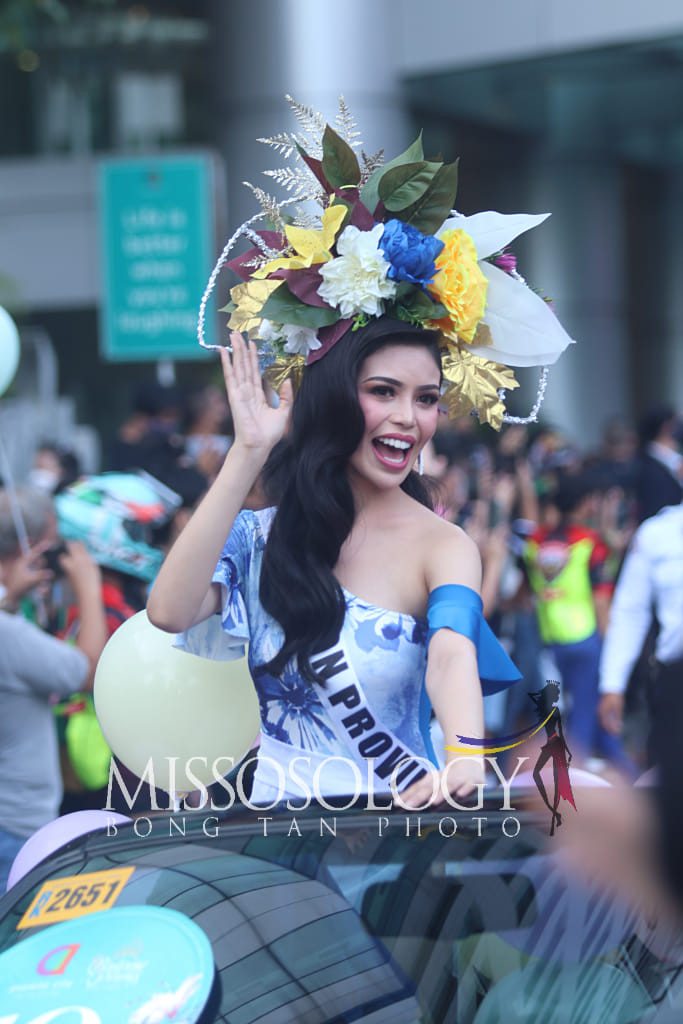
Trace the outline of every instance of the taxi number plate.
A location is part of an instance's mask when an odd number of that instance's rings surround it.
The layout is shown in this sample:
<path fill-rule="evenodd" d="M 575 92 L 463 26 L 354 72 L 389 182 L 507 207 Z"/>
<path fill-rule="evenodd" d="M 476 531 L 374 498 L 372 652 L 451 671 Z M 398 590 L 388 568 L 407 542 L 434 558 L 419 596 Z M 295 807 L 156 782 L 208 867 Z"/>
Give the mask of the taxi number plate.
<path fill-rule="evenodd" d="M 114 905 L 125 885 L 136 868 L 133 866 L 88 873 L 50 880 L 44 883 L 17 925 L 17 930 L 51 924 L 67 920 L 97 911 L 107 909 Z"/>

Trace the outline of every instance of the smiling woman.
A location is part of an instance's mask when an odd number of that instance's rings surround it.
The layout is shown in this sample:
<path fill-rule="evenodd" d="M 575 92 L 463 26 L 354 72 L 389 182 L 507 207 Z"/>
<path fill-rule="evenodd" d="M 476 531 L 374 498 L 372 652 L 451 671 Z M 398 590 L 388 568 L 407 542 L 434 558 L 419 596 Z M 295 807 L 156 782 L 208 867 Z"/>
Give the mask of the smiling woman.
<path fill-rule="evenodd" d="M 229 657 L 248 639 L 250 666 L 261 704 L 262 739 L 252 801 L 266 803 L 319 790 L 324 796 L 399 789 L 408 806 L 440 799 L 439 786 L 461 798 L 483 780 L 478 757 L 452 758 L 444 778 L 429 737 L 429 712 L 433 706 L 447 738 L 483 735 L 483 711 L 475 642 L 483 622 L 476 606 L 481 573 L 477 549 L 459 528 L 440 519 L 431 510 L 428 493 L 414 467 L 419 454 L 436 429 L 441 373 L 436 333 L 384 317 L 353 333 L 306 372 L 291 411 L 289 389 L 285 384 L 278 409 L 269 408 L 263 396 L 255 349 L 233 333 L 233 356 L 222 356 L 236 439 L 217 480 L 162 567 L 148 604 L 150 619 L 162 628 L 183 631 L 185 648 L 197 654 Z M 429 642 L 428 597 L 434 588 L 453 585 L 474 600 L 476 629 L 439 629 Z M 259 471 L 274 506 L 262 513 L 237 512 Z M 512 682 L 517 674 L 510 663 L 498 685 Z"/>
<path fill-rule="evenodd" d="M 149 600 L 148 617 L 160 628 L 185 634 L 180 642 L 191 652 L 213 657 L 235 658 L 248 639 L 250 667 L 261 704 L 262 738 L 252 800 L 259 804 L 297 796 L 400 791 L 407 807 L 467 795 L 484 780 L 480 757 L 447 754 L 443 770 L 429 739 L 429 719 L 433 708 L 450 747 L 462 736 L 483 736 L 483 692 L 496 692 L 520 677 L 481 618 L 479 551 L 461 530 L 435 515 L 415 463 L 435 430 L 441 393 L 454 416 L 477 410 L 481 419 L 499 426 L 504 416 L 504 389 L 518 386 L 507 366 L 488 361 L 512 347 L 511 363 L 552 362 L 569 340 L 543 301 L 515 278 L 483 261 L 543 218 L 484 214 L 469 218 L 451 216 L 457 179 L 455 166 L 424 160 L 420 141 L 384 167 L 366 159 L 362 170 L 350 145 L 327 125 L 314 155 L 305 150 L 301 136 L 270 140 L 277 150 L 298 153 L 312 179 L 297 190 L 296 199 L 319 198 L 323 210 L 318 227 L 282 216 L 278 203 L 256 189 L 273 230 L 239 229 L 255 246 L 228 264 L 244 281 L 230 292 L 231 352 L 220 350 L 236 438 L 214 483 L 164 563 Z M 259 513 L 239 511 L 260 473 L 273 507 Z M 308 109 L 293 105 L 310 138 L 321 126 Z M 262 369 L 280 395 L 274 409 L 263 396 Z M 220 258 L 201 307 L 200 334 L 205 303 L 232 241 Z M 487 302 L 487 289 L 495 291 L 500 315 Z M 510 304 L 521 313 L 513 326 L 507 314 Z M 341 128 L 349 130 L 348 111 L 342 107 Z"/>
<path fill-rule="evenodd" d="M 365 360 L 359 377 L 359 399 L 365 422 L 364 442 L 370 442 L 378 459 L 386 467 L 401 472 L 409 466 L 435 432 L 441 379 L 440 361 L 431 351 L 389 345 Z M 353 468 L 357 459 L 355 452 L 349 463 Z"/>

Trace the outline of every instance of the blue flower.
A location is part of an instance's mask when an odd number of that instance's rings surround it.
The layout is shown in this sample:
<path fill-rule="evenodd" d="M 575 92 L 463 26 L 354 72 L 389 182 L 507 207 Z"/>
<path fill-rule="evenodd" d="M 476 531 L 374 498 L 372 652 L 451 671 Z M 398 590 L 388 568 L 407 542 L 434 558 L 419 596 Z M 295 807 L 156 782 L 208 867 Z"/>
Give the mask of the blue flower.
<path fill-rule="evenodd" d="M 365 608 L 355 622 L 355 641 L 360 650 L 368 652 L 378 649 L 389 651 L 397 651 L 401 645 L 404 629 L 401 614 L 377 609 L 370 610 Z"/>
<path fill-rule="evenodd" d="M 406 281 L 423 286 L 432 281 L 436 271 L 435 261 L 445 244 L 435 237 L 422 234 L 418 229 L 397 219 L 391 219 L 385 225 L 384 232 L 380 240 L 380 247 L 391 266 L 388 272 L 388 277 L 398 281 Z"/>
<path fill-rule="evenodd" d="M 306 749 L 325 749 L 324 741 L 333 742 L 336 737 L 324 720 L 324 709 L 312 686 L 301 679 L 293 664 L 288 663 L 281 678 L 276 679 L 267 673 L 257 669 L 254 674 L 254 680 L 259 698 L 263 732 L 283 742 L 289 742 Z"/>

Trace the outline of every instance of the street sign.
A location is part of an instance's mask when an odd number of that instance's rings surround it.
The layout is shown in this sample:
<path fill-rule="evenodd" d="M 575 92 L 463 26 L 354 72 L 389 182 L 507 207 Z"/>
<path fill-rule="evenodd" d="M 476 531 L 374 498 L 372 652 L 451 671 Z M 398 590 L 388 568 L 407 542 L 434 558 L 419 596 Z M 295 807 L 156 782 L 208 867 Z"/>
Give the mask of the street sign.
<path fill-rule="evenodd" d="M 101 314 L 101 353 L 106 360 L 119 361 L 193 359 L 206 354 L 197 342 L 196 331 L 199 303 L 214 262 L 212 162 L 207 156 L 185 155 L 104 161 L 100 167 L 99 194 L 100 249 L 103 280 Z M 213 321 L 207 317 L 206 341 L 212 343 Z"/>

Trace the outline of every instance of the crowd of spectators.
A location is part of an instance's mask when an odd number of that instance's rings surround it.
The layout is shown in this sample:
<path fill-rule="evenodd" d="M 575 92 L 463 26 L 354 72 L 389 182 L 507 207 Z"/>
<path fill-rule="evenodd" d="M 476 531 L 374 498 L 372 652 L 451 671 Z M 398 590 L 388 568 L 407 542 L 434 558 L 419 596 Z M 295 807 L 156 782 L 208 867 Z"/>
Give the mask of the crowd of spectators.
<path fill-rule="evenodd" d="M 635 778 L 650 765 L 655 754 L 649 738 L 658 649 L 656 638 L 660 624 L 650 608 L 654 597 L 643 581 L 618 591 L 620 609 L 626 595 L 640 594 L 637 629 L 621 615 L 611 624 L 614 593 L 636 529 L 666 506 L 679 506 L 683 497 L 683 421 L 673 407 L 650 408 L 636 427 L 617 417 L 607 420 L 597 449 L 583 452 L 558 430 L 542 426 L 507 426 L 496 436 L 477 427 L 474 420 L 462 420 L 437 432 L 427 466 L 438 483 L 438 509 L 477 540 L 484 567 L 482 592 L 485 614 L 511 654 L 524 679 L 509 690 L 504 704 L 497 698 L 488 700 L 487 725 L 491 731 L 508 737 L 533 720 L 529 694 L 540 690 L 548 679 L 560 680 L 569 741 L 575 755 L 574 763 L 604 774 Z M 662 601 L 672 625 L 666 635 L 677 631 L 678 651 L 683 623 L 683 606 L 668 595 Z M 614 650 L 623 650 L 621 632 L 629 632 L 628 657 L 621 659 L 616 673 Z M 604 635 L 609 641 L 603 655 Z"/>
<path fill-rule="evenodd" d="M 562 432 L 543 425 L 507 426 L 497 435 L 470 418 L 442 424 L 425 454 L 424 471 L 432 483 L 436 512 L 463 528 L 478 544 L 483 562 L 483 612 L 524 676 L 504 697 L 486 699 L 487 728 L 492 735 L 510 736 L 534 719 L 529 694 L 541 690 L 549 678 L 561 682 L 567 738 L 579 765 L 633 779 L 648 767 L 649 706 L 656 648 L 649 607 L 641 606 L 637 639 L 615 676 L 615 641 L 610 639 L 610 609 L 631 539 L 641 522 L 683 498 L 683 421 L 672 408 L 651 409 L 638 430 L 620 418 L 607 421 L 598 449 L 583 454 Z M 105 623 L 100 645 L 128 617 L 143 607 L 151 577 L 115 563 L 90 546 L 91 561 L 98 562 L 99 628 L 86 622 L 81 607 L 87 590 L 92 604 L 93 570 L 86 569 L 88 543 L 62 545 L 52 501 L 72 492 L 80 473 L 76 455 L 65 448 L 44 443 L 23 475 L 21 506 L 30 520 L 30 509 L 44 508 L 44 519 L 23 548 L 16 530 L 16 505 L 0 490 L 0 628 L 16 640 L 17 659 L 0 662 L 0 691 L 18 710 L 2 723 L 24 741 L 38 719 L 43 733 L 51 717 L 61 744 L 60 767 L 48 744 L 36 766 L 39 777 L 31 782 L 47 798 L 38 805 L 43 819 L 18 822 L 15 806 L 0 804 L 0 843 L 11 853 L 30 827 L 46 823 L 60 808 L 64 811 L 100 805 L 107 781 L 95 767 L 96 754 L 84 756 L 73 743 L 103 743 L 94 733 L 88 693 L 94 658 L 92 634 Z M 137 390 L 128 415 L 105 451 L 103 470 L 159 482 L 167 496 L 162 515 L 142 517 L 124 509 L 120 524 L 133 546 L 143 541 L 163 555 L 218 471 L 231 442 L 230 416 L 224 393 L 212 384 L 190 393 L 149 380 Z M 48 637 L 43 670 L 37 671 L 19 653 L 31 641 L 25 619 L 34 619 L 30 629 Z M 15 787 L 11 764 L 18 739 L 5 736 L 0 753 L 0 795 Z M 247 508 L 263 507 L 258 485 L 247 499 Z M 71 750 L 66 739 L 71 716 L 86 715 L 72 731 Z M 608 633 L 607 660 L 602 655 L 604 633 Z M 58 716 L 51 707 L 61 698 Z"/>

